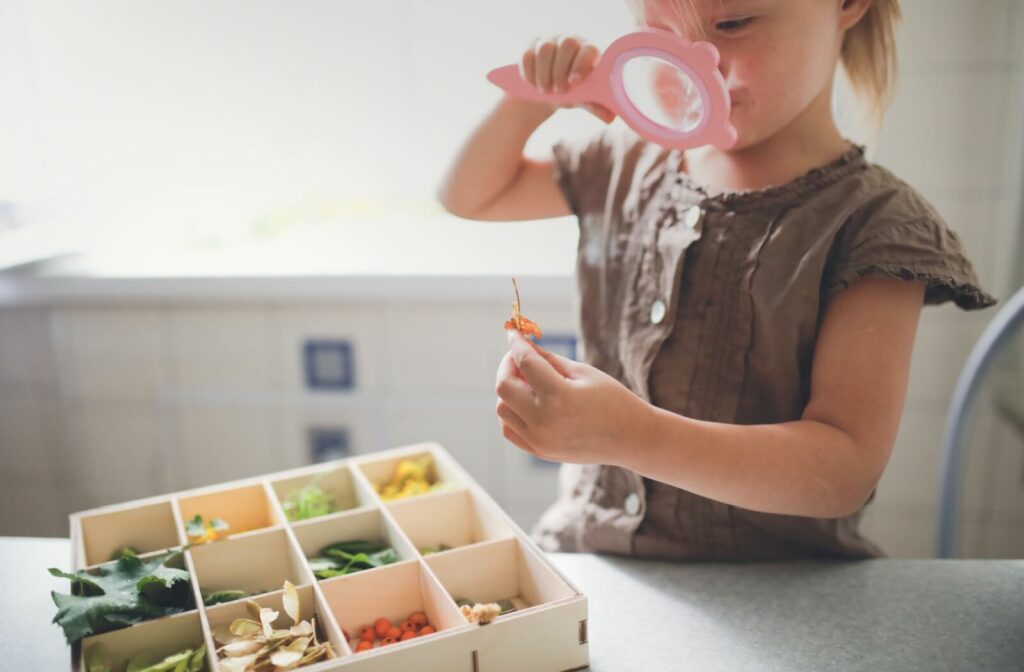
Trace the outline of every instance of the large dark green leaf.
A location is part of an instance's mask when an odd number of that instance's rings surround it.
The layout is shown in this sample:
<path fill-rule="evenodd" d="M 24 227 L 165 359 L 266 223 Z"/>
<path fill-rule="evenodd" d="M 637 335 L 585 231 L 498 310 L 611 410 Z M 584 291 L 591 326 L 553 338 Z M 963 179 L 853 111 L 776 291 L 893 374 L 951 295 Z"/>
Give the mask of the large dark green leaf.
<path fill-rule="evenodd" d="M 53 621 L 62 627 L 67 641 L 72 643 L 84 637 L 124 627 L 142 621 L 188 610 L 195 606 L 187 570 L 171 567 L 166 564 L 180 556 L 182 550 L 177 549 L 146 559 L 128 555 L 88 571 L 84 570 L 70 574 L 55 568 L 48 569 L 51 575 L 72 580 L 74 594 L 50 593 L 58 609 Z"/>

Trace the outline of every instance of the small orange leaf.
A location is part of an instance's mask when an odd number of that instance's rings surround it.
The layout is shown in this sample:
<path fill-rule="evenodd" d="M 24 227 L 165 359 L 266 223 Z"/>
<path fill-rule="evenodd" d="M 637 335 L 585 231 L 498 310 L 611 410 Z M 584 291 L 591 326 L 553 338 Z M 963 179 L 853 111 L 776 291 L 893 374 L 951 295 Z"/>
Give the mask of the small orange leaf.
<path fill-rule="evenodd" d="M 520 302 L 517 284 L 513 277 L 513 282 L 516 298 L 512 307 L 512 316 L 505 322 L 504 327 L 505 330 L 515 329 L 525 336 L 533 336 L 537 338 L 542 338 L 542 332 L 538 325 L 521 314 L 520 309 Z"/>

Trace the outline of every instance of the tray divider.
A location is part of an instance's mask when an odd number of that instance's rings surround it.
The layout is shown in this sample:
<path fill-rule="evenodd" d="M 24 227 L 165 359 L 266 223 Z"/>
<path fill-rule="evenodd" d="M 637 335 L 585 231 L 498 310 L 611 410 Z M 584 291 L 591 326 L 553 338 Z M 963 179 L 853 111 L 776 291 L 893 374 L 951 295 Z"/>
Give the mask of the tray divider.
<path fill-rule="evenodd" d="M 366 502 L 379 507 L 383 507 L 384 503 L 382 499 L 367 476 L 365 474 L 359 462 L 353 461 L 349 463 L 350 467 L 355 489 L 362 492 Z"/>
<path fill-rule="evenodd" d="M 386 506 L 381 506 L 380 511 L 385 526 L 389 526 L 392 532 L 407 548 L 412 550 L 411 557 L 420 560 L 422 557 L 420 551 L 412 542 L 401 526 L 393 516 Z"/>
<path fill-rule="evenodd" d="M 263 478 L 261 482 L 268 505 L 268 512 L 274 527 L 288 527 L 290 522 L 285 514 L 282 506 L 269 478 Z"/>
<path fill-rule="evenodd" d="M 201 595 L 197 596 L 197 607 L 199 614 L 203 638 L 205 644 L 207 648 L 207 653 L 206 658 L 210 672 L 216 672 L 219 668 L 218 662 L 218 657 L 216 652 L 217 644 L 213 639 L 212 632 L 205 606 L 202 601 Z M 190 565 L 191 559 L 189 556 L 186 560 L 189 570 L 193 577 L 196 575 Z M 194 591 L 198 594 L 199 590 L 197 581 L 193 581 Z"/>
<path fill-rule="evenodd" d="M 353 653 L 340 625 L 337 621 L 327 602 L 319 583 L 315 578 L 312 586 L 318 612 L 322 621 L 325 634 L 334 646 L 336 655 L 340 658 L 350 657 Z"/>
<path fill-rule="evenodd" d="M 171 495 L 170 502 L 175 523 L 175 530 L 179 545 L 186 545 L 188 541 L 185 531 L 186 527 L 179 504 L 179 497 L 176 495 Z"/>
<path fill-rule="evenodd" d="M 460 609 L 456 604 L 453 598 L 442 584 L 425 559 L 421 555 L 418 559 L 421 569 L 421 578 L 423 585 L 423 592 L 429 596 L 437 604 L 439 612 L 448 624 L 447 628 L 458 628 L 470 625 L 463 616 Z"/>

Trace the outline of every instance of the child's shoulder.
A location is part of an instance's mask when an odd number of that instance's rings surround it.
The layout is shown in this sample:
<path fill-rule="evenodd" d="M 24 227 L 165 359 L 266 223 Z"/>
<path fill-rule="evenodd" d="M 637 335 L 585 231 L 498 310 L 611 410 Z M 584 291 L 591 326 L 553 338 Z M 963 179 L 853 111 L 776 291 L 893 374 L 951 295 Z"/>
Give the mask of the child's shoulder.
<path fill-rule="evenodd" d="M 840 187 L 846 190 L 848 212 L 844 213 L 833 243 L 830 263 L 823 286 L 827 294 L 847 287 L 858 278 L 869 276 L 888 277 L 926 283 L 926 303 L 936 304 L 951 300 L 964 309 L 985 308 L 997 301 L 982 289 L 962 240 L 941 214 L 918 190 L 883 166 L 865 161 L 863 170 L 849 176 Z"/>

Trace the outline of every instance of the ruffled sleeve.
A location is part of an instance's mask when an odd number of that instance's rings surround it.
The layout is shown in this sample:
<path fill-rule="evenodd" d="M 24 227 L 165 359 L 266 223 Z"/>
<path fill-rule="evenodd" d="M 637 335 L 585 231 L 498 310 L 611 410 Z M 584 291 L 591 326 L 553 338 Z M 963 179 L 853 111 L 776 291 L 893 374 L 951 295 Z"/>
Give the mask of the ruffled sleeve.
<path fill-rule="evenodd" d="M 996 299 L 983 290 L 958 236 L 949 228 L 936 211 L 907 186 L 901 192 L 890 194 L 859 213 L 844 226 L 834 244 L 830 262 L 825 270 L 822 289 L 826 297 L 848 287 L 858 279 L 865 277 L 882 277 L 922 282 L 926 284 L 925 304 L 939 304 L 949 301 L 966 310 L 982 309 L 995 304 Z"/>
<path fill-rule="evenodd" d="M 582 218 L 586 212 L 602 208 L 612 177 L 616 148 L 616 139 L 611 129 L 605 129 L 596 136 L 580 141 L 560 141 L 553 146 L 552 150 L 555 161 L 556 179 L 572 210 L 576 216 Z"/>

